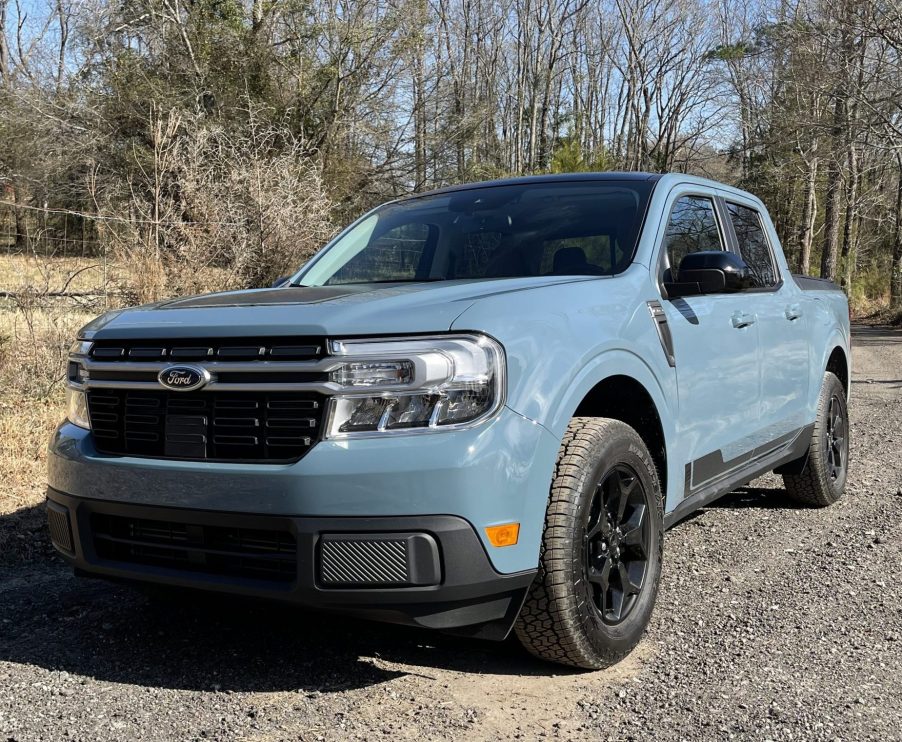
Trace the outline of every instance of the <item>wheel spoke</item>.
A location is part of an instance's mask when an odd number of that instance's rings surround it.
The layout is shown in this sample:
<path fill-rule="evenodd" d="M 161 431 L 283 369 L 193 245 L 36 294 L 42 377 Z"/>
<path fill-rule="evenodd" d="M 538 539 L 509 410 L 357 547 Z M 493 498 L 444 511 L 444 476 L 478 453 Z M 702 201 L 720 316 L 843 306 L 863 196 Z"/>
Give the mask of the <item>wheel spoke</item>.
<path fill-rule="evenodd" d="M 632 553 L 637 553 L 643 557 L 646 557 L 645 546 L 643 539 L 643 527 L 646 511 L 645 505 L 635 505 L 632 510 L 630 517 L 624 525 L 620 543 L 625 547 L 629 548 Z"/>
<path fill-rule="evenodd" d="M 630 497 L 638 482 L 637 477 L 631 477 L 625 484 L 622 477 L 619 473 L 615 473 L 612 478 L 616 480 L 617 484 L 617 489 L 616 510 L 612 514 L 614 522 L 619 525 L 623 523 L 625 513 Z"/>
<path fill-rule="evenodd" d="M 611 597 L 609 611 L 611 619 L 615 622 L 619 622 L 622 616 L 625 599 L 624 592 L 613 587 L 611 590 Z"/>
<path fill-rule="evenodd" d="M 624 595 L 633 595 L 638 594 L 641 588 L 641 584 L 634 581 L 630 573 L 628 565 L 621 561 L 618 565 L 618 569 L 622 588 Z"/>
<path fill-rule="evenodd" d="M 590 582 L 599 586 L 603 592 L 608 590 L 610 582 L 610 576 L 612 565 L 610 560 L 606 559 L 604 564 L 600 570 L 590 567 L 588 570 L 588 578 Z"/>

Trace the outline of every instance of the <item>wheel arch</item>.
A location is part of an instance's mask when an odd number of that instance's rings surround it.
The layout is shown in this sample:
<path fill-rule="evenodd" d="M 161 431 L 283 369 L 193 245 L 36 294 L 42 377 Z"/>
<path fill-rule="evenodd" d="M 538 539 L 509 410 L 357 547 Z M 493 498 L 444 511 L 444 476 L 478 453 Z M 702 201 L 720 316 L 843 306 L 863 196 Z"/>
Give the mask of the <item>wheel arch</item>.
<path fill-rule="evenodd" d="M 830 353 L 825 366 L 825 371 L 835 374 L 839 379 L 842 384 L 848 399 L 850 389 L 849 366 L 848 358 L 845 350 L 841 345 L 836 345 Z"/>
<path fill-rule="evenodd" d="M 642 383 L 631 376 L 623 374 L 614 374 L 599 381 L 585 394 L 574 411 L 572 417 L 600 417 L 620 420 L 634 429 L 639 435 L 647 446 L 658 471 L 662 492 L 666 494 L 668 490 L 667 459 L 667 444 L 660 414 L 652 396 Z"/>

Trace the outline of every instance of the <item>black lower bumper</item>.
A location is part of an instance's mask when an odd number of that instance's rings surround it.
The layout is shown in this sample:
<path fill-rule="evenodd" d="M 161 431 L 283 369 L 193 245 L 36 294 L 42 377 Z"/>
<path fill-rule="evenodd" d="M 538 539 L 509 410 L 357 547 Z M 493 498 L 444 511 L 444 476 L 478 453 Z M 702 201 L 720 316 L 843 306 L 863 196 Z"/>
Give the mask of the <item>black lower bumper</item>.
<path fill-rule="evenodd" d="M 444 515 L 404 517 L 296 517 L 229 513 L 145 506 L 79 498 L 48 489 L 48 509 L 51 537 L 57 549 L 82 574 L 120 580 L 139 581 L 291 602 L 306 607 L 502 640 L 510 630 L 535 571 L 504 575 L 495 571 L 473 527 L 465 519 Z"/>

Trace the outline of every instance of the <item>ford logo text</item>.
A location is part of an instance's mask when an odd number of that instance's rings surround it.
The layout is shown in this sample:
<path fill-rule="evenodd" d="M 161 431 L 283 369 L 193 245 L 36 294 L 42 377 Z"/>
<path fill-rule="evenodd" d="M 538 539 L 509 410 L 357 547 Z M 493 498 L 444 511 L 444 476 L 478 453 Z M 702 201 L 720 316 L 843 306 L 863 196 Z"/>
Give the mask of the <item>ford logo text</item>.
<path fill-rule="evenodd" d="M 210 381 L 211 377 L 207 370 L 199 367 L 191 366 L 173 366 L 163 369 L 158 375 L 158 381 L 165 388 L 177 391 L 192 391 L 201 388 Z"/>

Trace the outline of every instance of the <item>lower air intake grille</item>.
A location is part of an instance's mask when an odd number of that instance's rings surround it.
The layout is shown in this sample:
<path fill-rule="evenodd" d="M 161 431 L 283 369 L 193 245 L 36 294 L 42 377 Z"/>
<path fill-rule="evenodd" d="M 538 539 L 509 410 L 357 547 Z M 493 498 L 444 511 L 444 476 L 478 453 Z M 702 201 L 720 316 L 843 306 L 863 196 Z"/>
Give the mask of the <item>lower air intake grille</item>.
<path fill-rule="evenodd" d="M 288 531 L 252 529 L 233 527 L 219 527 L 143 519 L 94 513 L 91 517 L 95 551 L 100 558 L 114 561 L 173 568 L 189 571 L 287 583 L 297 581 L 297 546 L 295 536 Z"/>
<path fill-rule="evenodd" d="M 363 537 L 349 538 L 331 538 L 327 537 L 322 540 L 320 572 L 321 582 L 326 586 L 347 585 L 402 585 L 410 582 L 408 562 L 408 540 L 387 538 L 377 539 Z"/>
<path fill-rule="evenodd" d="M 297 460 L 307 452 L 319 436 L 324 397 L 316 393 L 204 392 L 195 394 L 179 392 L 100 389 L 88 391 L 87 398 L 95 446 L 100 453 L 195 460 L 288 462 Z"/>
<path fill-rule="evenodd" d="M 55 503 L 48 502 L 47 507 L 48 521 L 48 525 L 51 538 L 53 544 L 64 551 L 70 553 L 74 552 L 68 513 L 67 509 Z"/>

